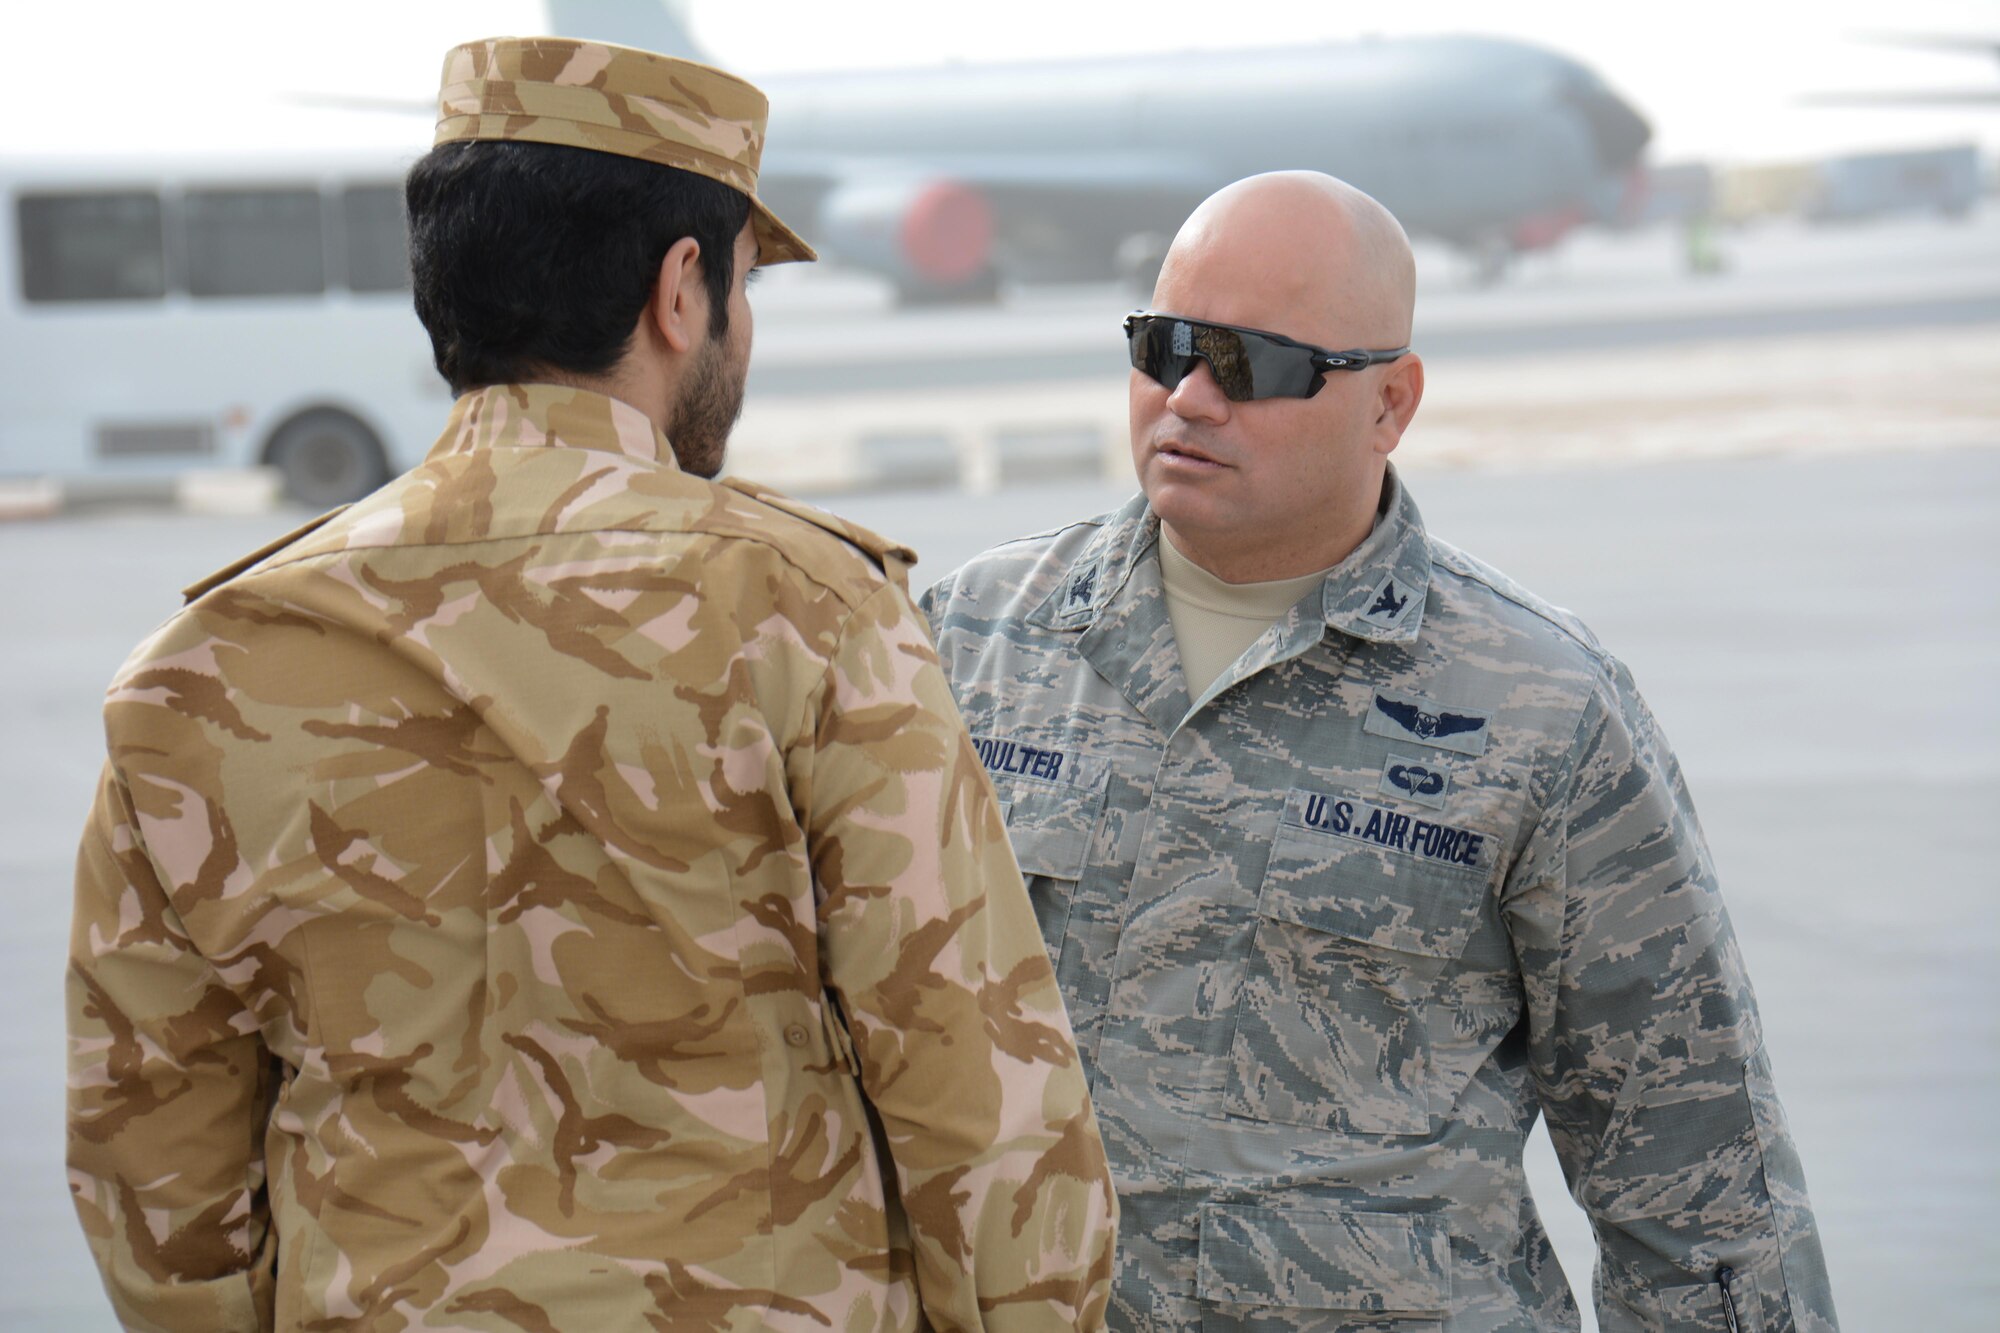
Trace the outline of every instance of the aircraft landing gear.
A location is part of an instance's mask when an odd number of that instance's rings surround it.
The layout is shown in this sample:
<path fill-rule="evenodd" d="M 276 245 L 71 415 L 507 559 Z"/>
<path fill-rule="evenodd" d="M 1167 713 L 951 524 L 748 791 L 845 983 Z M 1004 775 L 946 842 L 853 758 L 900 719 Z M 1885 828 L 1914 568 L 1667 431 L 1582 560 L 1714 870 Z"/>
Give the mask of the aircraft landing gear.
<path fill-rule="evenodd" d="M 1475 243 L 1466 252 L 1471 264 L 1469 275 L 1473 285 L 1482 288 L 1489 288 L 1498 284 L 1506 276 L 1514 257 L 1514 248 L 1499 236 L 1488 236 Z"/>
<path fill-rule="evenodd" d="M 962 283 L 949 285 L 933 283 L 917 278 L 900 279 L 895 286 L 895 301 L 900 308 L 929 307 L 959 304 L 991 304 L 999 300 L 1000 278 L 996 269 L 989 265 Z"/>

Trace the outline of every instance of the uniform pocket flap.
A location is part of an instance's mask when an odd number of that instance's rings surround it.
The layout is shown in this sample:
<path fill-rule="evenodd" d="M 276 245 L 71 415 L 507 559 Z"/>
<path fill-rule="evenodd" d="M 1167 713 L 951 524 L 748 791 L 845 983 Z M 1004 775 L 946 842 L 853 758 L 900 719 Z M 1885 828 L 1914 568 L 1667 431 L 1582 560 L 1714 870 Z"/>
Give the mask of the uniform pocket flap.
<path fill-rule="evenodd" d="M 1079 879 L 1088 854 L 1091 828 L 1069 820 L 1040 818 L 1034 805 L 1016 801 L 1005 804 L 1008 837 L 1023 875 L 1037 875 L 1072 881 Z"/>
<path fill-rule="evenodd" d="M 1282 825 L 1274 842 L 1260 892 L 1258 911 L 1268 918 L 1390 950 L 1433 957 L 1454 958 L 1462 952 L 1479 920 L 1487 888 L 1486 880 L 1379 855 L 1312 832 Z"/>
<path fill-rule="evenodd" d="M 1202 1209 L 1199 1242 L 1198 1296 L 1203 1300 L 1222 1303 L 1394 1314 L 1444 1314 L 1449 1307 L 1448 1237 L 1440 1220 L 1432 1215 L 1283 1209 L 1212 1205 Z"/>

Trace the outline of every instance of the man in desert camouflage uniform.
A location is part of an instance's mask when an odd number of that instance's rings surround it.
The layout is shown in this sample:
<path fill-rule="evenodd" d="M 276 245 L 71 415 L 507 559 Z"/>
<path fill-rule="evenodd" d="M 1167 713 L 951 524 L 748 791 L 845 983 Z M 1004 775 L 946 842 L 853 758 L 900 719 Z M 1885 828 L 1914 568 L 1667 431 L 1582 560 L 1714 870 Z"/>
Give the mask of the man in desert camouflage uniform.
<path fill-rule="evenodd" d="M 1127 1329 L 1532 1330 L 1578 1327 L 1579 1314 L 1526 1189 L 1521 1152 L 1540 1113 L 1600 1241 L 1596 1304 L 1604 1329 L 1831 1330 L 1834 1319 L 1813 1217 L 1771 1076 L 1748 983 L 1677 764 L 1623 667 L 1575 620 L 1429 534 L 1388 458 L 1422 398 L 1423 366 L 1408 350 L 1415 272 L 1402 230 L 1373 200 L 1325 176 L 1285 173 L 1238 182 L 1200 206 L 1176 238 L 1154 293 L 1157 318 L 1134 317 L 1130 443 L 1144 493 L 1114 513 L 990 550 L 926 594 L 941 657 L 998 791 L 1084 1055 L 1124 1214 L 1111 1323 Z"/>
<path fill-rule="evenodd" d="M 754 487 L 713 482 L 750 351 L 747 270 L 813 253 L 754 198 L 766 99 L 721 71 L 599 44 L 509 39 L 462 46 L 447 57 L 436 147 L 409 180 L 416 297 L 457 403 L 428 460 L 374 495 L 204 582 L 117 675 L 106 709 L 110 759 L 81 853 L 70 978 L 72 1192 L 119 1317 L 136 1329 L 1057 1329 L 1100 1327 L 1109 1287 L 1115 1203 L 1071 1034 L 993 798 L 905 588 L 907 550 Z"/>

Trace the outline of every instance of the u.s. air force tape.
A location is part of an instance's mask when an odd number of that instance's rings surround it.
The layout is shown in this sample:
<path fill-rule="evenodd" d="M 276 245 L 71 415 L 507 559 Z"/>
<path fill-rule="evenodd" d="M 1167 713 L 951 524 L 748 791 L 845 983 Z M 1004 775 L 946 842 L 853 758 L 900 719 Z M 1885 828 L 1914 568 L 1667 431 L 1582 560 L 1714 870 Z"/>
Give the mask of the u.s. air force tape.
<path fill-rule="evenodd" d="M 1482 871 L 1493 867 L 1497 844 L 1492 835 L 1402 813 L 1350 795 L 1330 794 L 1295 788 L 1287 793 L 1285 823 L 1439 865 Z"/>

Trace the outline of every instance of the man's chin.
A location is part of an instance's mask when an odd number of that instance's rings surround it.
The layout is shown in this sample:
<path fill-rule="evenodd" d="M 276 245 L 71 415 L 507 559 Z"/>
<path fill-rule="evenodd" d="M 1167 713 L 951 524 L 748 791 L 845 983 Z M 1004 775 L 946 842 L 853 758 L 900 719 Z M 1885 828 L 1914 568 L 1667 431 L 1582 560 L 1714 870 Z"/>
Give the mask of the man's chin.
<path fill-rule="evenodd" d="M 1230 516 L 1225 507 L 1215 503 L 1213 497 L 1190 492 L 1199 488 L 1172 485 L 1146 488 L 1148 501 L 1156 517 L 1177 534 L 1199 541 L 1214 534 L 1227 532 L 1232 525 Z"/>
<path fill-rule="evenodd" d="M 1149 466 L 1141 481 L 1141 486 L 1156 512 L 1172 521 L 1170 514 L 1180 513 L 1187 521 L 1200 521 L 1203 517 L 1214 515 L 1223 493 L 1220 487 L 1230 473 L 1225 469 L 1191 471 L 1173 467 L 1162 467 L 1156 462 Z"/>
<path fill-rule="evenodd" d="M 720 341 L 712 337 L 691 365 L 669 417 L 667 434 L 680 469 L 692 475 L 712 480 L 722 471 L 728 438 L 740 416 L 743 403 L 744 367 L 731 367 L 725 362 Z"/>

